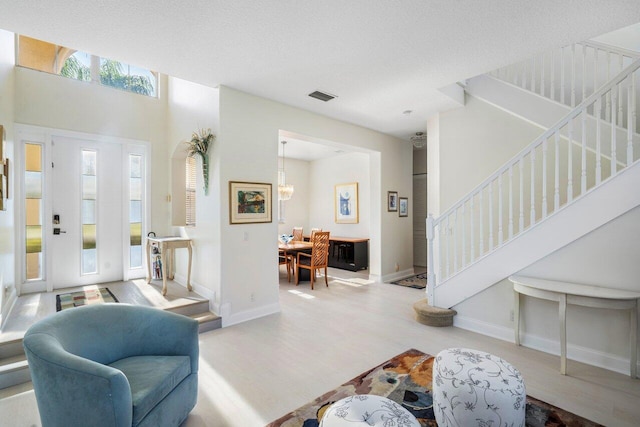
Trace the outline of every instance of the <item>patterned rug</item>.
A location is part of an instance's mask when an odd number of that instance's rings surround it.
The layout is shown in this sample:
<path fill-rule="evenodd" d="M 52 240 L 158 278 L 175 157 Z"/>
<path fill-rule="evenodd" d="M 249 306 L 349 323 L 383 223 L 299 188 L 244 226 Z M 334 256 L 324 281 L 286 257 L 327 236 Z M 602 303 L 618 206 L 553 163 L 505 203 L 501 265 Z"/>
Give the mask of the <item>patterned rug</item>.
<path fill-rule="evenodd" d="M 419 289 L 425 289 L 427 285 L 427 272 L 416 275 L 403 279 L 392 282 L 390 283 L 393 284 L 408 287 Z"/>
<path fill-rule="evenodd" d="M 100 288 L 98 289 L 92 289 L 56 295 L 56 311 L 60 311 L 66 309 L 85 305 L 103 303 L 117 303 L 118 301 L 108 288 Z"/>
<path fill-rule="evenodd" d="M 432 427 L 437 426 L 433 412 L 431 391 L 433 357 L 417 350 L 411 349 L 372 369 L 363 373 L 337 388 L 326 393 L 307 404 L 270 423 L 267 427 L 317 427 L 326 409 L 334 402 L 353 394 L 371 394 L 384 396 L 400 404 L 415 416 L 423 427 Z M 600 425 L 531 397 L 527 396 L 526 419 L 526 427 L 541 427 L 545 426 L 592 427 Z"/>

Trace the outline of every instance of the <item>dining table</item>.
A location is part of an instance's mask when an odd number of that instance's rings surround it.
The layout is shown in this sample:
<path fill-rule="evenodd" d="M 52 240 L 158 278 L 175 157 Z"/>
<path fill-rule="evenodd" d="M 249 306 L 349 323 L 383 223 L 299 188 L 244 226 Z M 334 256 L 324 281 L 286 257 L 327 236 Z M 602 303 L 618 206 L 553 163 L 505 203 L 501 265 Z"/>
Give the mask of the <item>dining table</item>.
<path fill-rule="evenodd" d="M 310 253 L 313 247 L 313 243 L 308 241 L 292 241 L 288 243 L 284 243 L 278 240 L 278 249 L 284 251 L 286 255 L 293 255 L 294 259 L 296 258 L 298 252 L 303 252 Z M 309 270 L 301 269 L 300 273 L 299 271 L 300 276 L 299 280 L 310 280 Z M 296 274 L 295 269 L 295 265 L 293 265 L 294 269 L 294 274 Z"/>

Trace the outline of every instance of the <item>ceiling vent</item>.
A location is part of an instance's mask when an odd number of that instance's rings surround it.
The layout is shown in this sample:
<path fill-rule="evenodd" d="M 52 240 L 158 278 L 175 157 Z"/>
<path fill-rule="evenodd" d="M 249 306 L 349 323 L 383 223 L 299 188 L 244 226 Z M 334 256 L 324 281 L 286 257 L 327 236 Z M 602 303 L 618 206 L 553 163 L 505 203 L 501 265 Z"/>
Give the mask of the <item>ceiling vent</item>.
<path fill-rule="evenodd" d="M 314 91 L 307 96 L 309 96 L 320 100 L 326 102 L 335 98 L 336 96 L 326 93 L 319 91 Z"/>

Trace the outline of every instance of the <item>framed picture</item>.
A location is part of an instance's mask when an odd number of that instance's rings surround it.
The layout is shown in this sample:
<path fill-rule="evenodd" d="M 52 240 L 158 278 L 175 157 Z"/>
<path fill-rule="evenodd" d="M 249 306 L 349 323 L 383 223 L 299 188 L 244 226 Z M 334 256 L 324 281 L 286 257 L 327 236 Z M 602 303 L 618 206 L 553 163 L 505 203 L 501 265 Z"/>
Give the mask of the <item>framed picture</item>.
<path fill-rule="evenodd" d="M 388 211 L 391 212 L 396 212 L 398 209 L 398 193 L 395 191 L 388 191 L 388 201 L 387 199 L 388 205 Z"/>
<path fill-rule="evenodd" d="M 406 197 L 399 197 L 399 216 L 402 217 L 407 217 L 408 215 L 408 198 Z"/>
<path fill-rule="evenodd" d="M 358 183 L 337 184 L 334 189 L 335 217 L 335 223 L 358 223 L 359 219 L 358 214 Z"/>
<path fill-rule="evenodd" d="M 239 182 L 229 181 L 229 192 L 230 224 L 260 223 L 272 222 L 272 208 L 271 204 L 272 198 L 272 185 L 269 183 L 261 183 Z"/>

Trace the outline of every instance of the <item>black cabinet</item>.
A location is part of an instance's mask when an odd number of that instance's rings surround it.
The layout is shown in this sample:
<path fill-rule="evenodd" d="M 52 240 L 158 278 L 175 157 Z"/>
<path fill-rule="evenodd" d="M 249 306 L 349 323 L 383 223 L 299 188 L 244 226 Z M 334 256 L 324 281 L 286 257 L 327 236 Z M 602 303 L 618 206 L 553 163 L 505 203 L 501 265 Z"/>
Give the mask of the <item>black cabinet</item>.
<path fill-rule="evenodd" d="M 328 266 L 353 271 L 365 270 L 368 269 L 368 239 L 348 238 L 337 238 L 331 237 L 330 241 Z"/>

